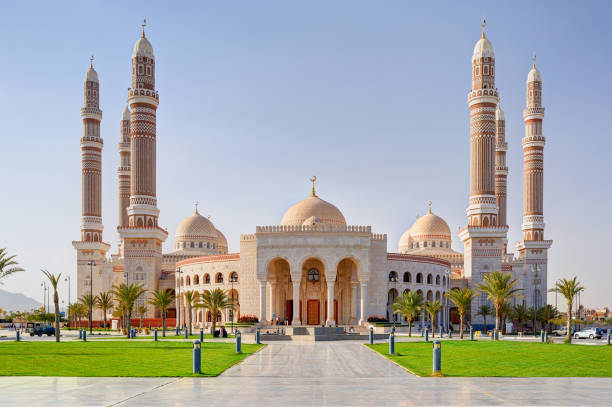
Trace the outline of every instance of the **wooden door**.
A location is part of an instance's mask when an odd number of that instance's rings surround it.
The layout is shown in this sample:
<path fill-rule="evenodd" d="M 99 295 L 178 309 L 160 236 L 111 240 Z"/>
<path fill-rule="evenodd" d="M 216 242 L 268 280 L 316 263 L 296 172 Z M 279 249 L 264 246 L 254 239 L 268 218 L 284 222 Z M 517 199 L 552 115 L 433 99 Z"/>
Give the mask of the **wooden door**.
<path fill-rule="evenodd" d="M 293 316 L 292 314 L 293 312 L 293 300 L 287 300 L 286 303 L 286 318 L 289 324 L 291 325 Z"/>
<path fill-rule="evenodd" d="M 307 300 L 307 325 L 320 325 L 320 304 L 319 300 Z"/>

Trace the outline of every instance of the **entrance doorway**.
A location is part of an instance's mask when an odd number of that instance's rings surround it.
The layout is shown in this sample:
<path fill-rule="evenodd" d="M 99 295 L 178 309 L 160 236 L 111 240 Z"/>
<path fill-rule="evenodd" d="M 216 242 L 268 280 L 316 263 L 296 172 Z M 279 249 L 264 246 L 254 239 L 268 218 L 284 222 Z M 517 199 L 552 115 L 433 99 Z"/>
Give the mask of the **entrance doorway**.
<path fill-rule="evenodd" d="M 292 316 L 293 310 L 293 300 L 287 300 L 286 303 L 286 318 L 290 326 L 292 324 L 292 320 L 293 314 Z"/>
<path fill-rule="evenodd" d="M 320 325 L 320 304 L 319 300 L 307 300 L 307 325 Z"/>

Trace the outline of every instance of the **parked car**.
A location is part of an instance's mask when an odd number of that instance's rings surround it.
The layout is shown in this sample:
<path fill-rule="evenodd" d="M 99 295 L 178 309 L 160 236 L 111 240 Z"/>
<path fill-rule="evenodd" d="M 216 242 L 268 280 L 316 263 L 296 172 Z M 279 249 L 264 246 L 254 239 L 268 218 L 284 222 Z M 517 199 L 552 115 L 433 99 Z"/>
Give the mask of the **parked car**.
<path fill-rule="evenodd" d="M 26 326 L 26 333 L 28 333 L 32 336 L 36 335 L 41 336 L 44 334 L 51 336 L 55 334 L 55 329 L 51 324 L 38 322 L 28 322 Z"/>
<path fill-rule="evenodd" d="M 567 334 L 567 328 L 565 327 L 563 327 L 552 331 L 552 334 L 556 336 L 566 336 Z M 572 326 L 572 334 L 575 333 L 575 330 Z"/>
<path fill-rule="evenodd" d="M 593 338 L 601 339 L 602 335 L 602 331 L 598 328 L 587 328 L 583 330 L 575 333 L 574 334 L 574 338 L 577 339 L 584 338 L 595 339 Z"/>

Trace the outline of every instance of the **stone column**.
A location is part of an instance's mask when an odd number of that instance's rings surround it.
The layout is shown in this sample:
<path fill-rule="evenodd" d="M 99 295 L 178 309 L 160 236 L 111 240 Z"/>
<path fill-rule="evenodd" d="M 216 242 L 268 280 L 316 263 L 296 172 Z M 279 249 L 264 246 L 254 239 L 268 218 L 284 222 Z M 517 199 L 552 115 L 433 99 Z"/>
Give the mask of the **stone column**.
<path fill-rule="evenodd" d="M 334 282 L 328 282 L 327 285 L 327 317 L 326 326 L 335 326 L 334 315 Z"/>
<path fill-rule="evenodd" d="M 360 316 L 359 325 L 365 325 L 367 319 L 366 314 L 366 310 L 367 288 L 367 282 L 361 282 L 360 287 Z"/>
<path fill-rule="evenodd" d="M 293 310 L 292 325 L 297 326 L 301 325 L 300 305 L 300 281 L 292 278 L 293 280 Z"/>
<path fill-rule="evenodd" d="M 358 293 L 358 289 L 357 289 L 359 285 L 357 282 L 352 282 L 351 284 L 352 292 L 351 290 L 352 297 L 351 301 L 350 322 L 352 324 L 356 323 L 358 319 L 357 316 L 357 301 L 356 303 Z"/>
<path fill-rule="evenodd" d="M 271 320 L 273 324 L 274 323 L 273 318 L 274 320 L 273 315 L 275 311 L 275 301 L 274 292 L 276 285 L 276 284 L 271 282 L 270 284 L 269 305 L 269 310 L 270 322 Z"/>
<path fill-rule="evenodd" d="M 258 281 L 260 292 L 260 297 L 259 316 L 260 322 L 262 322 L 266 321 L 266 282 L 264 281 Z"/>

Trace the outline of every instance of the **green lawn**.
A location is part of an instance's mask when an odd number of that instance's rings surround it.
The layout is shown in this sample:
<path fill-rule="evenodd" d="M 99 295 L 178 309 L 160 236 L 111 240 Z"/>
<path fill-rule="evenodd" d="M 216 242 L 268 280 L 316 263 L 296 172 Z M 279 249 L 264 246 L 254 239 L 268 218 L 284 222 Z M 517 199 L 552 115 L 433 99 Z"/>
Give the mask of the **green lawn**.
<path fill-rule="evenodd" d="M 446 376 L 468 376 L 533 377 L 612 377 L 612 346 L 597 346 L 512 342 L 466 341 L 442 341 L 442 373 Z M 374 350 L 396 362 L 419 376 L 429 376 L 432 372 L 432 343 L 419 342 L 403 343 L 396 342 L 396 355 L 388 355 L 388 343 L 367 345 Z"/>
<path fill-rule="evenodd" d="M 57 343 L 53 342 L 23 342 L 0 342 L 0 376 L 84 376 L 99 377 L 108 376 L 137 377 L 165 377 L 192 376 L 192 344 L 188 342 L 136 342 L 120 341 L 78 342 L 74 341 Z M 242 344 L 242 354 L 235 354 L 235 343 L 217 343 L 205 342 L 202 348 L 202 358 L 203 376 L 216 376 L 258 350 L 264 345 Z"/>

